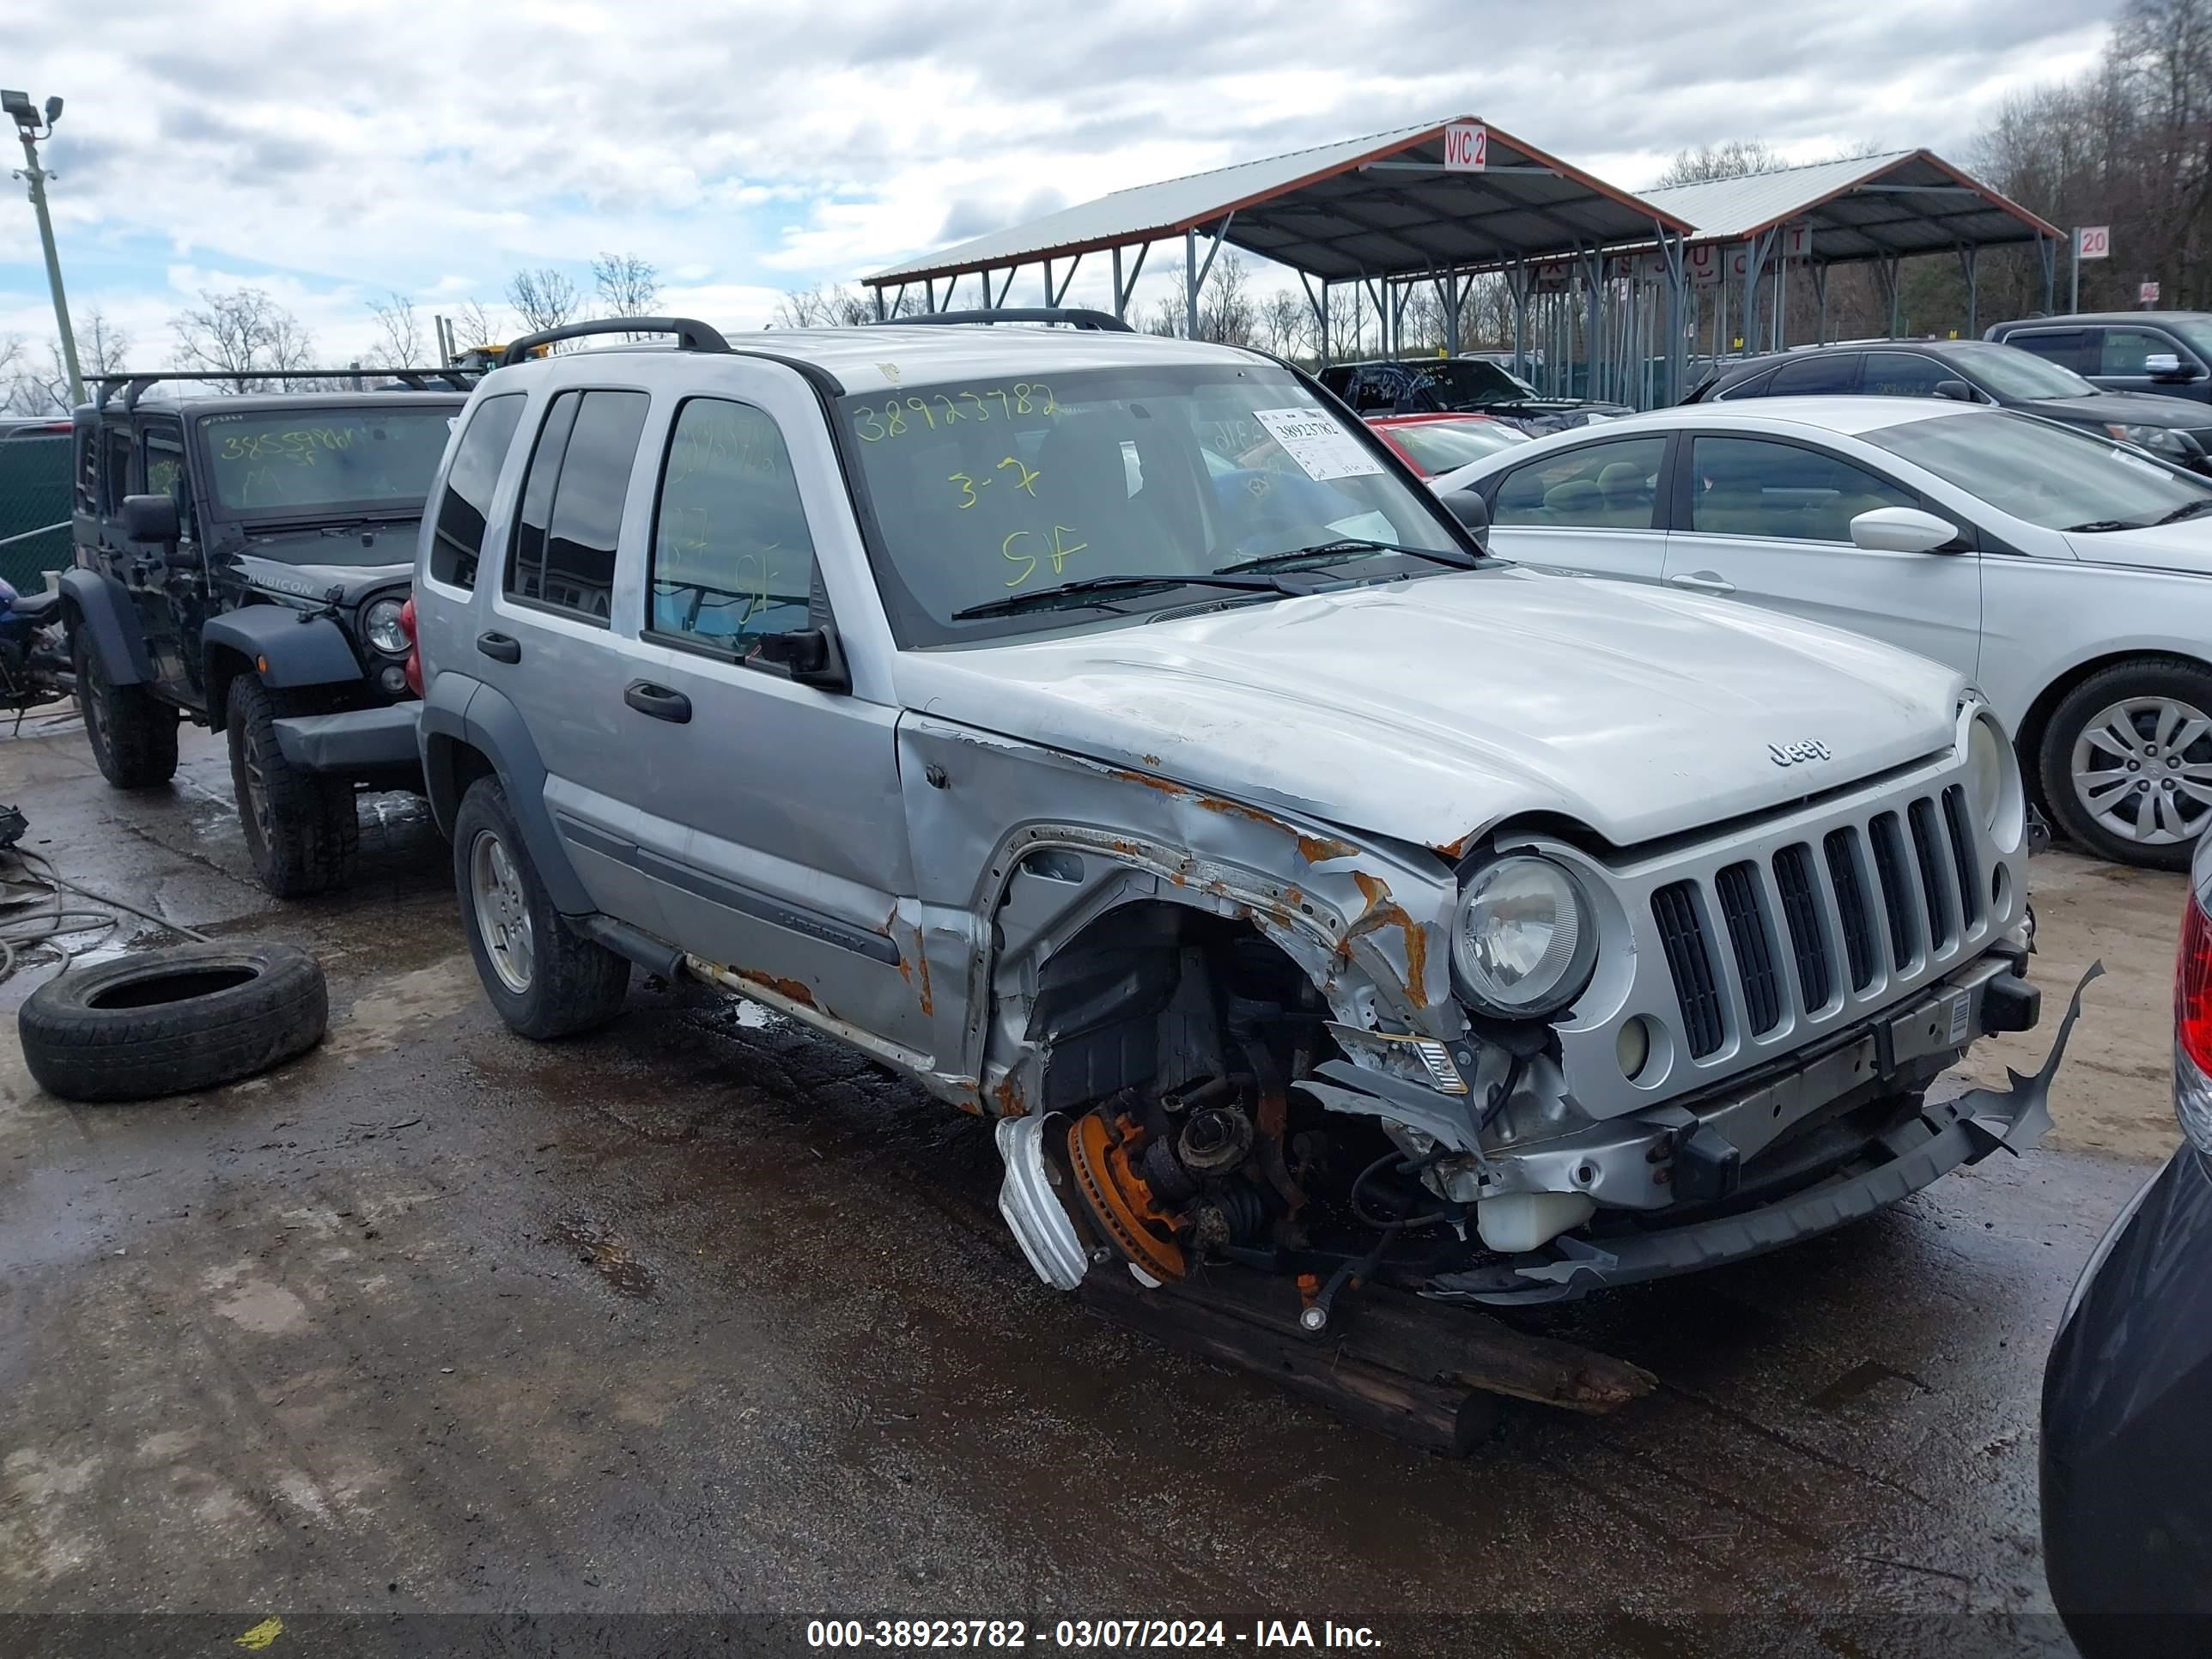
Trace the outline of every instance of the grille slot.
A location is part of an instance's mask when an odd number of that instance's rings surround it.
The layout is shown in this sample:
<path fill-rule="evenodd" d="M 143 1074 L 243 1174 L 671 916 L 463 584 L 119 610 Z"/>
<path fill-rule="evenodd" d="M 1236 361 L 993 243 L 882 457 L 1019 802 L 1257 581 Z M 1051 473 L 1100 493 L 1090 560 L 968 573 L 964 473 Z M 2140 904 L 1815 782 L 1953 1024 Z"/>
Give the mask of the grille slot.
<path fill-rule="evenodd" d="M 1729 932 L 1744 994 L 1747 1015 L 1753 1035 L 1763 1035 L 1780 1025 L 1783 1014 L 1783 987 L 1766 921 L 1759 905 L 1757 870 L 1750 862 L 1741 862 L 1723 867 L 1717 874 L 1717 886 L 1723 920 Z"/>
<path fill-rule="evenodd" d="M 1931 949 L 1942 950 L 1956 941 L 1949 888 L 1942 865 L 1942 855 L 1933 799 L 1923 798 L 1912 801 L 1908 808 L 1908 818 L 1929 925 Z"/>
<path fill-rule="evenodd" d="M 1870 820 L 1869 830 L 1877 882 L 1881 888 L 1892 947 L 1893 967 L 1897 971 L 1903 972 L 1915 957 L 1917 945 L 1917 918 L 1907 884 L 1908 876 L 1901 826 L 1895 812 L 1882 812 Z"/>
<path fill-rule="evenodd" d="M 1692 882 L 1680 881 L 1660 888 L 1652 893 L 1652 909 L 1662 948 L 1677 993 L 1686 1038 L 1692 1057 L 1699 1058 L 1717 1051 L 1724 1039 L 1723 1006 Z"/>
<path fill-rule="evenodd" d="M 1943 809 L 1963 911 L 1962 927 L 1971 929 L 1983 920 L 1983 890 L 1973 837 L 1969 828 L 1964 792 L 1959 786 L 1951 786 L 1943 792 Z"/>
<path fill-rule="evenodd" d="M 1809 1011 L 1823 1008 L 1831 999 L 1833 988 L 1828 944 L 1821 928 L 1811 850 L 1802 843 L 1782 848 L 1774 857 L 1773 870 L 1790 936 L 1803 1006 Z"/>
<path fill-rule="evenodd" d="M 1824 838 L 1824 848 L 1837 898 L 1851 985 L 1854 991 L 1864 991 L 1872 984 L 1875 973 L 1875 937 L 1856 854 L 1857 832 L 1849 828 L 1833 830 Z"/>

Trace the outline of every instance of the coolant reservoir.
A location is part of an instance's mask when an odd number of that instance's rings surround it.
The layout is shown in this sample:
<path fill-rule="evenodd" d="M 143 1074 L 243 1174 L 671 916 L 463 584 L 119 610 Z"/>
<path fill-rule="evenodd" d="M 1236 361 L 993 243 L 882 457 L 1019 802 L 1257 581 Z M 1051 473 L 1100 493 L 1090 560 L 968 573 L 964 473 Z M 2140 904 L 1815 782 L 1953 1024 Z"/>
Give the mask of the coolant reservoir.
<path fill-rule="evenodd" d="M 1485 1248 L 1501 1254 L 1522 1254 L 1539 1248 L 1557 1236 L 1584 1223 L 1595 1212 L 1595 1201 L 1585 1194 L 1565 1193 L 1512 1193 L 1482 1198 L 1477 1204 L 1477 1230 Z"/>

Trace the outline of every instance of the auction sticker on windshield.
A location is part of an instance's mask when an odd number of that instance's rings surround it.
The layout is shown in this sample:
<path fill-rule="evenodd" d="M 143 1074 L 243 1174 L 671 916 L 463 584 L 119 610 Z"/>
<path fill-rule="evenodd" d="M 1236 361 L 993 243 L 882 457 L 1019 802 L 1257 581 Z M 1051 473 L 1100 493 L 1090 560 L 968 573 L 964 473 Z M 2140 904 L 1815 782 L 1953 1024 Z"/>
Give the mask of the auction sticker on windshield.
<path fill-rule="evenodd" d="M 1320 411 L 1312 409 L 1286 408 L 1254 410 L 1253 415 L 1307 476 L 1316 481 L 1382 473 L 1383 467 L 1352 434 Z"/>

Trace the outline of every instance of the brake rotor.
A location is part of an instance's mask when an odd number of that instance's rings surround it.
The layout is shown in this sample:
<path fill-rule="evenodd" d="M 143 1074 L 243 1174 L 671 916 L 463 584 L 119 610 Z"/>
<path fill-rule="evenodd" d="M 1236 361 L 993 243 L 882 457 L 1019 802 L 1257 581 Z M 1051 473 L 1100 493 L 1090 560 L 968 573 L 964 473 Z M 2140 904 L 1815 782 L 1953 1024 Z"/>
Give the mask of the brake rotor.
<path fill-rule="evenodd" d="M 1160 1207 L 1149 1185 L 1132 1164 L 1132 1156 L 1141 1150 L 1147 1136 L 1142 1127 L 1126 1116 L 1111 1124 L 1097 1111 L 1078 1118 L 1069 1130 L 1067 1146 L 1071 1166 L 1086 1208 L 1098 1225 L 1130 1260 L 1158 1280 L 1180 1279 L 1186 1272 L 1184 1252 L 1173 1237 L 1179 1218 Z"/>

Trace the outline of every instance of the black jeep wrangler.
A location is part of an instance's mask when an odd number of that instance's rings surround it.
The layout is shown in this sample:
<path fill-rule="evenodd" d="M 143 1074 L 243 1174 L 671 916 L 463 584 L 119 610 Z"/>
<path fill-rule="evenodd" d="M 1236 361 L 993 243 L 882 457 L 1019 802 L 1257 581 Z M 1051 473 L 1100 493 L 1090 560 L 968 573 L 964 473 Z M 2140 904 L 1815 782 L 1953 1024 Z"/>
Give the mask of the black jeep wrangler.
<path fill-rule="evenodd" d="M 179 718 L 227 731 L 234 784 L 248 850 L 263 884 L 282 897 L 315 893 L 343 879 L 358 842 L 355 788 L 420 788 L 404 616 L 425 497 L 465 396 L 459 376 L 422 370 L 383 391 L 143 398 L 157 380 L 216 376 L 112 376 L 74 416 L 74 566 L 61 576 L 62 600 L 88 738 L 102 775 L 119 789 L 159 787 L 176 770 Z M 356 713 L 389 709 L 388 720 Z"/>

